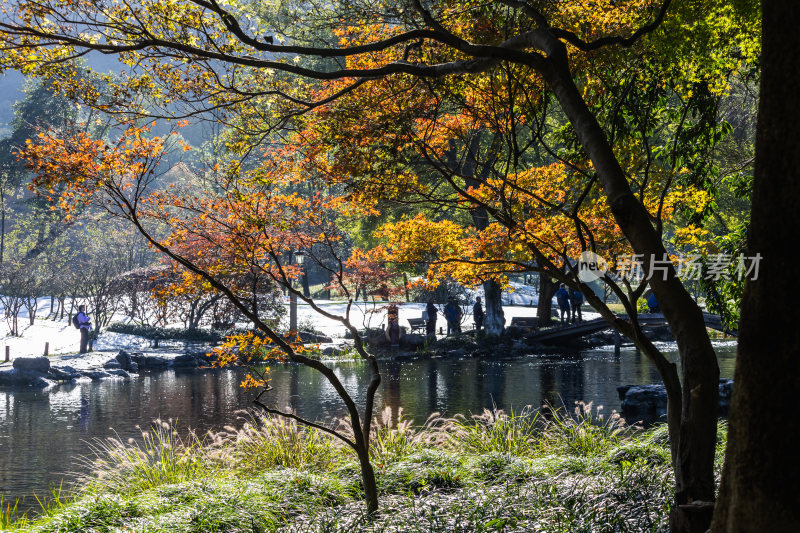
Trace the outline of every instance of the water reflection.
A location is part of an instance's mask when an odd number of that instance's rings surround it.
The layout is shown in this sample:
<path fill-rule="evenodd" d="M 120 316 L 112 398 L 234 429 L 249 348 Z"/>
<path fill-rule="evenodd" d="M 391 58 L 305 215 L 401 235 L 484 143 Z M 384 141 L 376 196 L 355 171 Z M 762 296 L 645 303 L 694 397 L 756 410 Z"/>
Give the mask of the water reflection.
<path fill-rule="evenodd" d="M 49 485 L 58 485 L 66 474 L 82 470 L 76 458 L 87 453 L 91 439 L 109 437 L 115 430 L 122 439 L 139 436 L 137 426 L 146 427 L 156 418 L 175 420 L 179 427 L 206 430 L 217 429 L 236 420 L 238 410 L 249 407 L 255 395 L 238 387 L 245 373 L 241 368 L 200 372 L 190 371 L 144 374 L 129 381 L 87 382 L 61 386 L 50 392 L 30 390 L 0 391 L 0 491 L 7 500 L 26 496 L 24 507 L 36 507 L 32 494 L 47 494 Z M 436 359 L 383 363 L 383 382 L 376 405 L 389 407 L 395 419 L 400 411 L 421 424 L 433 411 L 447 415 L 479 413 L 485 408 L 521 409 L 528 404 L 537 407 L 546 402 L 570 406 L 577 400 L 592 401 L 609 412 L 621 406 L 615 389 L 618 385 L 659 382 L 654 366 L 634 350 L 624 348 L 616 357 L 613 348 L 563 355 L 532 355 L 527 357 L 450 360 Z M 328 419 L 346 414 L 335 391 L 320 374 L 303 367 L 288 365 L 273 368 L 272 389 L 262 399 L 279 407 L 292 409 L 310 419 Z M 364 366 L 358 363 L 337 364 L 335 371 L 348 391 L 363 405 Z M 722 377 L 733 377 L 735 344 L 724 343 L 717 346 Z"/>

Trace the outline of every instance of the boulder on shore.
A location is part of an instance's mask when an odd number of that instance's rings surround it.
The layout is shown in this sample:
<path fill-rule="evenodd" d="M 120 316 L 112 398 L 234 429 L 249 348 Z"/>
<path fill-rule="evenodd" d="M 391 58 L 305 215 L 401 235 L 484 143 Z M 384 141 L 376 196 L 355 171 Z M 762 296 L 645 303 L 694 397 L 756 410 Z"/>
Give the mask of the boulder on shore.
<path fill-rule="evenodd" d="M 313 332 L 307 331 L 299 331 L 297 334 L 300 339 L 302 343 L 315 343 L 313 344 L 329 343 L 333 342 L 331 338 L 325 335 L 319 334 Z"/>
<path fill-rule="evenodd" d="M 24 370 L 40 372 L 44 374 L 50 370 L 50 361 L 47 357 L 41 356 L 35 357 L 21 357 L 13 360 L 13 368 L 20 370 Z"/>
<path fill-rule="evenodd" d="M 46 379 L 46 375 L 38 371 L 14 368 L 0 371 L 0 386 L 19 387 L 48 388 L 56 384 L 52 381 Z"/>
<path fill-rule="evenodd" d="M 401 349 L 408 350 L 416 350 L 425 346 L 427 341 L 426 337 L 420 334 L 404 334 L 400 339 L 400 345 Z"/>

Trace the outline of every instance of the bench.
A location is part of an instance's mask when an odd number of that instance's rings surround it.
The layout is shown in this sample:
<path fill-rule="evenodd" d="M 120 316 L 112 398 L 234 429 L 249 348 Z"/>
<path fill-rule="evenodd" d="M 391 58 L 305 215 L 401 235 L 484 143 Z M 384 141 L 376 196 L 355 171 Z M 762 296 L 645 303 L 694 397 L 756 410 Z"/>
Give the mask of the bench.
<path fill-rule="evenodd" d="M 509 324 L 513 327 L 532 328 L 538 328 L 538 317 L 512 317 L 511 324 Z"/>
<path fill-rule="evenodd" d="M 407 320 L 409 324 L 411 332 L 412 333 L 418 330 L 424 334 L 426 331 L 426 321 L 422 318 L 409 318 Z"/>

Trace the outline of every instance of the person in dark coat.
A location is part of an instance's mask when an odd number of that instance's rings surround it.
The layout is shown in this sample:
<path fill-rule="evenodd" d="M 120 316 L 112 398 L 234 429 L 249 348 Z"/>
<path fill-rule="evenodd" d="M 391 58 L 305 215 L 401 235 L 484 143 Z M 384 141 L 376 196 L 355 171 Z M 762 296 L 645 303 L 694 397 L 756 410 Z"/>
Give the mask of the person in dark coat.
<path fill-rule="evenodd" d="M 475 331 L 481 331 L 485 320 L 485 316 L 481 301 L 481 297 L 476 297 L 476 302 L 473 307 L 473 315 L 475 326 Z"/>
<path fill-rule="evenodd" d="M 581 307 L 583 303 L 583 294 L 578 290 L 572 289 L 568 292 L 570 293 L 569 297 L 571 310 L 571 320 L 573 323 L 582 321 L 582 316 Z"/>
<path fill-rule="evenodd" d="M 399 310 L 396 304 L 393 303 L 388 306 L 387 315 L 387 336 L 392 346 L 394 347 L 399 345 L 400 338 L 399 317 Z"/>
<path fill-rule="evenodd" d="M 460 323 L 462 315 L 461 308 L 456 303 L 453 297 L 449 297 L 444 309 L 444 315 L 448 325 L 448 335 L 461 333 Z"/>
<path fill-rule="evenodd" d="M 427 303 L 426 310 L 427 314 L 426 327 L 426 333 L 428 337 L 435 337 L 437 317 L 438 311 L 432 300 Z"/>
<path fill-rule="evenodd" d="M 560 311 L 560 319 L 563 325 L 566 316 L 566 320 L 569 321 L 570 317 L 570 311 L 569 294 L 564 285 L 565 284 L 561 284 L 559 288 L 555 294 L 558 304 Z"/>
<path fill-rule="evenodd" d="M 83 354 L 87 353 L 88 349 L 88 344 L 91 327 L 91 323 L 90 319 L 86 313 L 84 305 L 80 305 L 76 317 L 80 332 L 80 353 Z"/>

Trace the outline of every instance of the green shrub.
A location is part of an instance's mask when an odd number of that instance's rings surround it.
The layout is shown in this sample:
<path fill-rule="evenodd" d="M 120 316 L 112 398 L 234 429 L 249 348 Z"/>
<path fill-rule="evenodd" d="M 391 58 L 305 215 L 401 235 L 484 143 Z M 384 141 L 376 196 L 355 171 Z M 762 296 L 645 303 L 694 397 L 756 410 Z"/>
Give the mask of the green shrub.
<path fill-rule="evenodd" d="M 113 323 L 106 326 L 106 331 L 140 336 L 150 340 L 171 340 L 195 342 L 221 342 L 229 332 L 223 331 L 182 328 L 162 328 L 132 323 Z"/>

